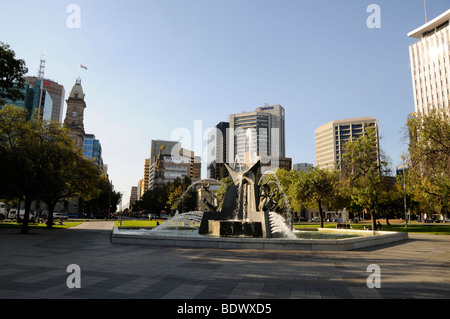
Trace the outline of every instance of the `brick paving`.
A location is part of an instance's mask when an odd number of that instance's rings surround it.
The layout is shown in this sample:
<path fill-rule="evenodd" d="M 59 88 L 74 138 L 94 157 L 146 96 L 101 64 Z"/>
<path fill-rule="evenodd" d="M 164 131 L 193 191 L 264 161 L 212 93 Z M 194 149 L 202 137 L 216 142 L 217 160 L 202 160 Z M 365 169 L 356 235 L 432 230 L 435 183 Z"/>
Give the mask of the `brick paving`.
<path fill-rule="evenodd" d="M 363 299 L 370 298 L 381 299 L 418 298 L 423 299 L 450 298 L 450 236 L 410 234 L 409 239 L 403 242 L 359 250 L 337 252 L 194 249 L 110 244 L 111 223 L 96 222 L 75 229 L 59 230 L 32 230 L 30 235 L 19 235 L 17 230 L 7 229 L 0 230 L 0 299 L 210 299 Z M 78 264 L 81 270 L 81 288 L 68 289 L 66 281 L 70 274 L 66 270 L 70 264 Z M 370 289 L 367 285 L 367 267 L 372 264 L 379 265 L 381 272 L 381 287 Z"/>

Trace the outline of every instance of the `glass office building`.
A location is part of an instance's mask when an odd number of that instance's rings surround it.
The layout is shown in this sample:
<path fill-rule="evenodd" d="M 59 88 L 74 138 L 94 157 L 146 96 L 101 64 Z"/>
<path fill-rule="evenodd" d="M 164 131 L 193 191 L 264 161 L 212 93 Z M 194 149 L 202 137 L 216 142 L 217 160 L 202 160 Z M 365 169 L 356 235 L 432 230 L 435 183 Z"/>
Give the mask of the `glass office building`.
<path fill-rule="evenodd" d="M 98 166 L 100 170 L 104 170 L 103 169 L 102 150 L 100 141 L 94 137 L 96 136 L 92 134 L 85 134 L 83 142 L 83 154 L 86 158 L 94 160 L 95 162 Z"/>
<path fill-rule="evenodd" d="M 29 83 L 24 83 L 24 88 L 21 90 L 24 97 L 21 99 L 13 101 L 9 99 L 6 99 L 6 104 L 11 104 L 19 106 L 27 110 L 28 112 L 28 119 L 31 118 L 31 115 L 38 110 L 42 113 L 43 119 L 48 121 L 52 120 L 53 101 L 49 93 L 46 89 L 44 85 L 44 81 L 38 78 L 33 85 Z M 17 84 L 14 85 L 17 87 Z"/>

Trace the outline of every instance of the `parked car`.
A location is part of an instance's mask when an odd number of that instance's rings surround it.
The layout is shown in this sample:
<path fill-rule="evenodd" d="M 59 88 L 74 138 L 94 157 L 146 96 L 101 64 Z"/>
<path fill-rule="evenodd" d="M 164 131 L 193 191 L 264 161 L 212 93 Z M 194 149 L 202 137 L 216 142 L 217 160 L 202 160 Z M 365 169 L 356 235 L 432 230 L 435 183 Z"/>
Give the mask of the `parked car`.
<path fill-rule="evenodd" d="M 78 216 L 77 215 L 72 213 L 69 213 L 65 215 L 69 218 L 78 218 Z"/>
<path fill-rule="evenodd" d="M 8 214 L 8 219 L 16 219 L 17 217 L 17 209 L 11 209 Z"/>
<path fill-rule="evenodd" d="M 450 218 L 445 218 L 443 221 L 443 223 L 450 223 Z"/>
<path fill-rule="evenodd" d="M 17 209 L 11 209 L 8 214 L 8 218 L 11 219 L 23 219 L 25 214 L 25 210 L 24 209 L 20 209 L 20 212 L 18 213 Z M 30 218 L 32 214 L 30 212 Z"/>
<path fill-rule="evenodd" d="M 1 202 L 0 203 L 0 220 L 6 219 L 7 217 L 8 212 L 7 211 L 7 205 L 5 203 Z"/>

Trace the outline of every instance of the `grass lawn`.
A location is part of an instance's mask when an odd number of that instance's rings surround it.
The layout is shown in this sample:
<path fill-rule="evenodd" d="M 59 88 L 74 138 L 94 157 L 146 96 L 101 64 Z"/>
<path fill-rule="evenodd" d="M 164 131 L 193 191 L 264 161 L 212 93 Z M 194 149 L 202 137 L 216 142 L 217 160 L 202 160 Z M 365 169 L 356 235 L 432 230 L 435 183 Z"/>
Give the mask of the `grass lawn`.
<path fill-rule="evenodd" d="M 389 222 L 392 224 L 387 227 L 385 222 L 381 221 L 382 226 L 383 226 L 382 230 L 387 231 L 404 232 L 406 231 L 410 233 L 436 234 L 439 235 L 450 235 L 450 224 L 446 223 L 447 224 L 437 223 L 438 224 L 430 223 L 425 223 L 413 222 L 409 224 L 407 230 L 404 223 Z M 303 229 L 306 230 L 317 229 L 321 225 L 317 223 L 303 223 L 301 224 L 295 224 L 293 228 L 299 230 Z M 366 222 L 354 223 L 349 223 L 352 229 L 361 229 L 367 228 L 371 226 L 371 221 L 364 221 Z M 336 228 L 337 223 L 324 222 L 324 228 Z"/>
<path fill-rule="evenodd" d="M 408 229 L 405 229 L 405 224 L 392 221 L 390 226 L 386 226 L 382 219 L 380 223 L 384 226 L 382 230 L 391 231 L 417 233 L 443 235 L 450 235 L 450 224 L 444 224 L 440 223 L 436 224 L 432 223 L 423 223 L 413 222 L 408 225 Z M 161 225 L 166 220 L 157 220 L 159 221 L 151 220 L 123 220 L 121 226 L 119 221 L 115 221 L 115 226 L 128 227 L 156 227 L 158 221 Z M 320 223 L 301 223 L 299 224 L 294 224 L 294 229 L 299 230 L 314 230 L 320 227 Z M 58 228 L 63 229 L 73 227 L 82 223 L 82 221 L 66 221 L 61 225 L 54 225 L 53 228 L 58 229 Z M 20 225 L 16 222 L 0 221 L 0 229 L 6 229 L 4 228 L 15 229 L 13 228 L 19 229 Z M 366 221 L 362 222 L 349 224 L 354 229 L 362 229 L 370 227 L 371 225 L 370 221 Z M 46 223 L 41 223 L 39 224 L 29 224 L 29 228 L 46 228 Z M 336 228 L 337 223 L 328 222 L 324 222 L 324 228 Z"/>
<path fill-rule="evenodd" d="M 81 221 L 71 222 L 65 222 L 67 221 L 63 222 L 63 225 L 56 225 L 58 224 L 53 225 L 53 228 L 58 229 L 64 229 L 68 228 L 73 227 L 82 223 Z M 21 223 L 20 225 L 16 222 L 0 222 L 0 229 L 6 229 L 4 228 L 15 229 L 13 228 L 20 229 L 21 227 Z M 45 228 L 48 226 L 44 223 L 42 223 L 36 224 L 30 223 L 29 226 L 30 230 L 32 228 Z"/>
<path fill-rule="evenodd" d="M 159 222 L 159 224 L 161 224 L 166 220 L 157 220 L 159 221 L 153 220 L 123 220 L 121 226 L 119 221 L 115 221 L 115 226 L 128 227 L 155 227 L 157 226 L 157 222 Z"/>
<path fill-rule="evenodd" d="M 385 222 L 382 219 L 380 223 L 384 226 L 382 230 L 401 232 L 407 231 L 411 233 L 437 234 L 442 235 L 450 235 L 450 224 L 429 224 L 414 222 L 408 225 L 408 229 L 406 231 L 404 223 L 392 221 L 390 226 L 386 226 Z M 122 223 L 122 227 L 157 227 L 156 221 L 140 220 L 124 220 Z M 294 229 L 299 230 L 314 230 L 321 226 L 319 223 L 302 223 L 300 224 L 294 224 Z M 371 226 L 370 220 L 358 223 L 351 223 L 350 226 L 354 229 L 363 229 Z M 337 223 L 325 222 L 324 225 L 325 228 L 336 228 Z M 120 226 L 120 222 L 116 221 L 114 226 Z M 159 223 L 162 223 L 166 220 L 160 220 Z"/>

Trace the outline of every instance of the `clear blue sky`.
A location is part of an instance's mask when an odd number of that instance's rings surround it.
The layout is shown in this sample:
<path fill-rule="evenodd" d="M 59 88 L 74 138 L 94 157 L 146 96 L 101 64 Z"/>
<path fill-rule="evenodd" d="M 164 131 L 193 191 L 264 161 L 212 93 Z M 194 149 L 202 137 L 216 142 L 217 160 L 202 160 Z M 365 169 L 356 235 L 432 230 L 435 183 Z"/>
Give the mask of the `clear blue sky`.
<path fill-rule="evenodd" d="M 407 148 L 402 138 L 406 118 L 414 109 L 408 47 L 417 40 L 406 37 L 408 33 L 425 23 L 424 0 L 317 0 L 313 1 L 293 0 L 89 0 L 0 0 L 0 40 L 9 44 L 19 58 L 24 59 L 31 75 L 36 75 L 41 54 L 47 53 L 45 76 L 64 85 L 67 97 L 78 75 L 80 63 L 87 66 L 81 73 L 82 85 L 86 95 L 85 130 L 100 139 L 103 149 L 103 157 L 116 190 L 124 193 L 124 205 L 128 202 L 130 189 L 143 175 L 144 159 L 149 158 L 150 139 L 169 139 L 176 128 L 186 128 L 194 134 L 194 121 L 200 120 L 204 131 L 222 121 L 227 121 L 229 114 L 252 110 L 267 103 L 280 104 L 286 109 L 286 155 L 293 158 L 293 163 L 307 162 L 315 164 L 314 132 L 316 128 L 333 120 L 373 115 L 379 122 L 383 149 L 395 166 L 401 162 L 400 155 Z M 427 0 L 427 13 L 430 20 L 450 8 L 450 0 Z M 370 4 L 377 4 L 381 10 L 381 29 L 369 29 L 366 22 L 371 13 L 365 11 Z M 65 11 L 71 3 L 80 6 L 81 28 L 69 28 L 66 21 L 72 13 Z"/>

